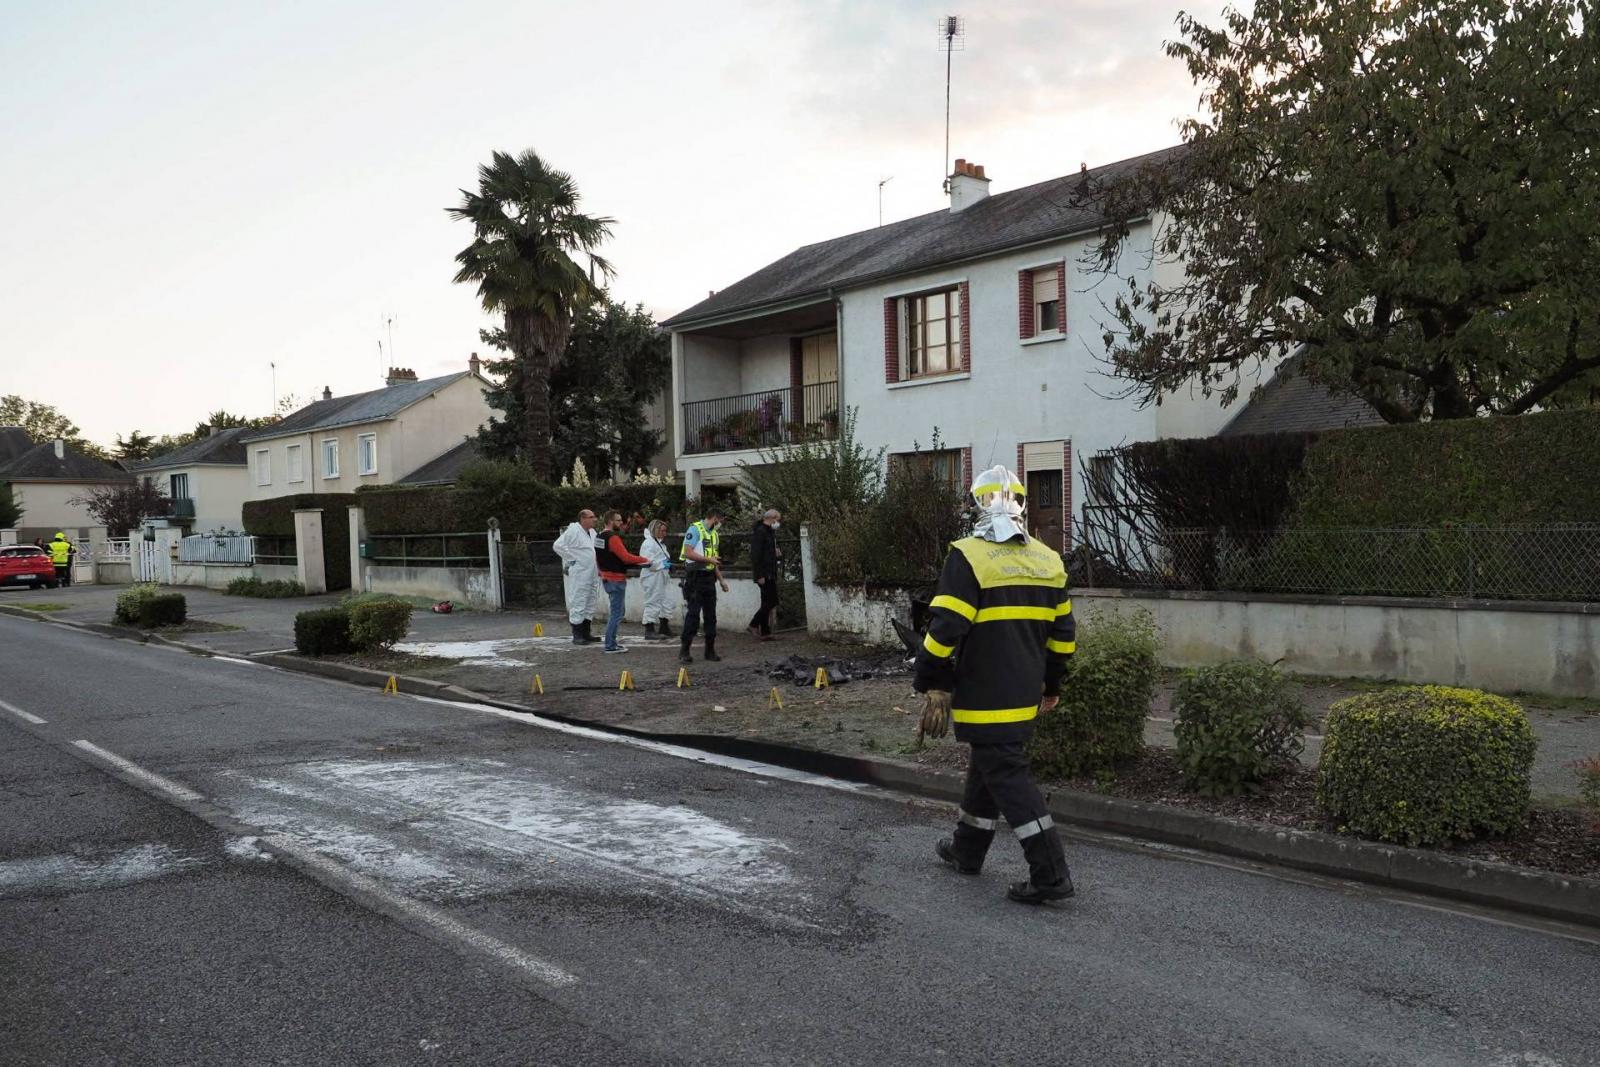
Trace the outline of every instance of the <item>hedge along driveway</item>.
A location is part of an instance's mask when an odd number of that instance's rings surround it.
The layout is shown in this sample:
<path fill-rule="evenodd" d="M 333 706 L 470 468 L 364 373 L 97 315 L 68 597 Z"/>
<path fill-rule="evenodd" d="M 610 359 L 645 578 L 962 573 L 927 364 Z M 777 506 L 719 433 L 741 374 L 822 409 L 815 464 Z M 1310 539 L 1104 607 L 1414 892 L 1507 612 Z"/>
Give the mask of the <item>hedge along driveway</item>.
<path fill-rule="evenodd" d="M 359 502 L 357 493 L 308 493 L 247 502 L 243 505 L 243 521 L 246 531 L 252 535 L 291 538 L 295 535 L 293 511 L 314 508 L 321 509 L 325 575 L 329 591 L 348 590 L 351 585 L 349 553 L 349 526 L 348 507 Z"/>

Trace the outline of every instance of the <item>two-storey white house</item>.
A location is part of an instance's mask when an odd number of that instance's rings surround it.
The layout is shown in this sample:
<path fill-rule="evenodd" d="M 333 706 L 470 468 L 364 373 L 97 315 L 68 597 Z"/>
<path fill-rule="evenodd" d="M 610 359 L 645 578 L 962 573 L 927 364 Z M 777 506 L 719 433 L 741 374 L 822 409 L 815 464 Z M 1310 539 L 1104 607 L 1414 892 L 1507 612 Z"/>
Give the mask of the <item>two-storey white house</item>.
<path fill-rule="evenodd" d="M 362 486 L 395 484 L 458 446 L 489 420 L 492 411 L 485 397 L 486 386 L 475 354 L 466 371 L 419 381 L 411 370 L 392 368 L 384 388 L 340 398 L 325 390 L 322 399 L 240 439 L 247 453 L 247 500 L 257 500 L 295 494 L 352 492 Z"/>
<path fill-rule="evenodd" d="M 675 458 L 692 496 L 704 485 L 732 483 L 741 463 L 759 464 L 763 449 L 802 437 L 832 438 L 845 408 L 857 411 L 857 437 L 865 445 L 931 464 L 965 488 L 974 469 L 1005 462 L 1026 479 L 1035 531 L 1051 543 L 1069 547 L 1070 518 L 1084 491 L 1073 458 L 1144 438 L 1211 436 L 1233 416 L 1212 399 L 1177 394 L 1147 408 L 1117 397 L 1120 383 L 1108 377 L 1103 336 L 1115 321 L 1108 308 L 1116 293 L 1156 272 L 1182 269 L 1153 255 L 1153 220 L 1136 224 L 1122 254 L 1120 279 L 1084 265 L 1105 218 L 1079 192 L 1085 175 L 1075 174 L 992 196 L 983 168 L 957 160 L 947 209 L 801 248 L 670 319 L 674 394 L 680 407 Z M 1171 157 L 1172 149 L 1087 172 L 1095 182 Z M 936 428 L 943 450 L 928 452 Z"/>
<path fill-rule="evenodd" d="M 159 516 L 195 532 L 242 531 L 242 505 L 248 498 L 247 459 L 243 438 L 257 431 L 247 427 L 220 428 L 212 427 L 209 434 L 171 451 L 132 466 L 134 474 L 152 483 L 170 499 L 170 514 Z"/>

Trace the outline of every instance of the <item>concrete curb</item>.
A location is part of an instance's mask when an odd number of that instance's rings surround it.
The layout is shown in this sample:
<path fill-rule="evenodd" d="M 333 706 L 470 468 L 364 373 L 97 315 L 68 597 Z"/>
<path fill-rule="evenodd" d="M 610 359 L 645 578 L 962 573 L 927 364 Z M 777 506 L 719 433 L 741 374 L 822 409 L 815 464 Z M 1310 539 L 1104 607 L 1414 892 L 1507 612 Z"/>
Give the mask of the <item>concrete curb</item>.
<path fill-rule="evenodd" d="M 1063 823 L 1298 869 L 1364 883 L 1489 906 L 1600 928 L 1600 880 L 1561 874 L 1214 815 L 1162 805 L 1070 790 L 1055 790 L 1048 798 L 1051 813 Z M 718 735 L 655 732 L 597 722 L 503 700 L 446 683 L 394 674 L 400 692 L 482 704 L 620 736 L 684 746 L 952 802 L 961 799 L 959 778 L 895 761 L 829 753 L 773 742 Z M 379 689 L 392 676 L 384 671 L 270 652 L 248 658 L 280 668 Z M 216 655 L 213 650 L 121 627 L 54 619 L 0 604 L 0 612 L 120 638 L 160 643 L 202 655 Z"/>

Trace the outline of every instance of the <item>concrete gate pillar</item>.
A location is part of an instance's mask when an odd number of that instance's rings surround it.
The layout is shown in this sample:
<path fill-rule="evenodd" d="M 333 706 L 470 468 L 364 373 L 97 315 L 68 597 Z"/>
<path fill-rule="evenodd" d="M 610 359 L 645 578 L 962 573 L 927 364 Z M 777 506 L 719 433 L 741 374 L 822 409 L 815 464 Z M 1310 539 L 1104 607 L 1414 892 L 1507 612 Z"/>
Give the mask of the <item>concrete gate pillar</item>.
<path fill-rule="evenodd" d="M 367 531 L 364 519 L 364 508 L 359 505 L 349 505 L 348 510 L 348 547 L 352 590 L 357 593 L 369 591 L 365 571 L 365 560 L 361 554 L 361 544 L 367 540 Z"/>
<path fill-rule="evenodd" d="M 297 564 L 297 577 L 307 594 L 319 594 L 327 592 L 322 519 L 322 508 L 293 510 Z"/>

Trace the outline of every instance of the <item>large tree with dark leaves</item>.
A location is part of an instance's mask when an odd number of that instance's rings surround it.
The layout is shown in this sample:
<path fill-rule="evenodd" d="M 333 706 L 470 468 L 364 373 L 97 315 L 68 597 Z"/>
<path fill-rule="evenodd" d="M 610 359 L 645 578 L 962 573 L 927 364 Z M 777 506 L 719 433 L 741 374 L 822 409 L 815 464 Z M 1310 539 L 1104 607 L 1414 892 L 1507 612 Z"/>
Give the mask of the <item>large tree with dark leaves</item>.
<path fill-rule="evenodd" d="M 1589 402 L 1600 379 L 1600 28 L 1593 0 L 1399 0 L 1386 4 L 1259 0 L 1250 15 L 1228 11 L 1220 28 L 1180 17 L 1181 40 L 1167 45 L 1202 88 L 1202 117 L 1184 125 L 1184 149 L 1128 179 L 1082 188 L 1116 220 L 1098 251 L 1102 269 L 1126 268 L 1127 236 L 1150 217 L 1158 256 L 1187 270 L 1139 272 L 1114 303 L 1120 324 L 1105 337 L 1113 368 L 1146 403 L 1195 384 L 1231 400 L 1255 362 L 1303 348 L 1300 373 L 1366 400 L 1389 422 L 1455 418 Z"/>
<path fill-rule="evenodd" d="M 570 175 L 550 167 L 532 149 L 515 156 L 498 151 L 479 171 L 478 191 L 462 190 L 462 204 L 448 210 L 451 217 L 471 223 L 475 233 L 472 243 L 457 255 L 456 283 L 476 283 L 484 310 L 503 316 L 503 341 L 516 365 L 515 379 L 521 392 L 522 426 L 516 457 L 531 466 L 537 475 L 548 481 L 555 474 L 549 389 L 552 362 L 566 347 L 575 313 L 592 303 L 597 292 L 596 273 L 609 277 L 612 268 L 595 251 L 610 233 L 611 219 L 581 214 L 577 188 Z"/>
<path fill-rule="evenodd" d="M 557 477 L 571 470 L 575 459 L 581 458 L 591 476 L 599 479 L 614 468 L 628 474 L 647 465 L 663 444 L 662 434 L 646 425 L 645 408 L 670 384 L 670 343 L 641 305 L 632 308 L 606 298 L 590 304 L 576 314 L 566 349 L 551 371 L 549 394 L 554 421 L 553 458 Z M 491 359 L 485 364 L 495 382 L 488 391 L 488 402 L 502 414 L 479 431 L 480 448 L 488 457 L 502 459 L 518 457 L 522 444 L 524 386 L 519 362 L 514 358 Z M 509 347 L 503 330 L 487 330 L 481 334 L 485 343 L 504 352 Z"/>

